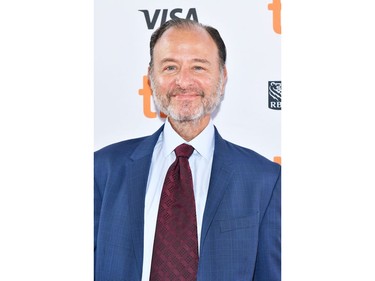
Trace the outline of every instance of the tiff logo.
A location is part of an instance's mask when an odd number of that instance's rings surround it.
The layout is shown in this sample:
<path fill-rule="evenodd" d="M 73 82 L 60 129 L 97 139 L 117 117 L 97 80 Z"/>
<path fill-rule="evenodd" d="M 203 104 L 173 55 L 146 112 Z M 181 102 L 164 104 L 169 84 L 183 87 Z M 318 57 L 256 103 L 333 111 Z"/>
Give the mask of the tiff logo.
<path fill-rule="evenodd" d="M 268 84 L 268 106 L 270 109 L 277 110 L 281 110 L 281 94 L 282 90 L 281 81 L 269 81 Z"/>
<path fill-rule="evenodd" d="M 275 33 L 280 34 L 281 34 L 281 4 L 280 0 L 273 0 L 273 2 L 268 5 L 268 10 L 272 11 L 273 15 L 273 29 Z"/>

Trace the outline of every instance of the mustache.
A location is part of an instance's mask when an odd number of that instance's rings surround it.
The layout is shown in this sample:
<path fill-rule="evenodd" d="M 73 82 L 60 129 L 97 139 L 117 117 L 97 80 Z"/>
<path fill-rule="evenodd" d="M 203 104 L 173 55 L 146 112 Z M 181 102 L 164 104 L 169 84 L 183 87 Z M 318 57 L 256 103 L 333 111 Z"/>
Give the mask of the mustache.
<path fill-rule="evenodd" d="M 203 91 L 199 89 L 195 88 L 176 88 L 168 92 L 168 97 L 179 95 L 192 94 L 194 94 L 198 96 L 204 97 L 205 95 Z"/>

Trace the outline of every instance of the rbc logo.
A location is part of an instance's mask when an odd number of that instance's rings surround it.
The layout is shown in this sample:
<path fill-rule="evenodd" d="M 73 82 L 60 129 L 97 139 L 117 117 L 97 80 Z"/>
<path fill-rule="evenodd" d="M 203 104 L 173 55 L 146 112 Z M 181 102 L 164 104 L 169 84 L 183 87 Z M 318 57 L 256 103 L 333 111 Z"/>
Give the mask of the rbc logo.
<path fill-rule="evenodd" d="M 184 10 L 180 8 L 176 8 L 170 11 L 170 12 L 166 9 L 156 9 L 152 17 L 152 19 L 150 13 L 148 10 L 138 10 L 144 14 L 147 26 L 150 30 L 155 28 L 156 23 L 160 17 L 160 13 L 162 12 L 160 21 L 160 25 L 161 25 L 167 21 L 167 17 L 169 12 L 169 19 L 183 18 L 182 15 Z M 190 8 L 185 14 L 184 18 L 189 19 L 193 20 L 198 22 L 198 18 L 197 13 L 195 8 Z"/>
<path fill-rule="evenodd" d="M 281 81 L 269 81 L 268 84 L 268 106 L 270 109 L 277 110 L 281 110 L 281 93 L 282 89 L 281 85 Z"/>

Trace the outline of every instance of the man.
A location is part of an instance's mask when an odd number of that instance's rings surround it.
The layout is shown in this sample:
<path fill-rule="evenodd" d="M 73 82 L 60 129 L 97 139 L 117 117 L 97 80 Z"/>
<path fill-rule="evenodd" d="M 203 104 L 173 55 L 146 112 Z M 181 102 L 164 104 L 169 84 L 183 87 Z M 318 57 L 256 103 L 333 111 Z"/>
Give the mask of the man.
<path fill-rule="evenodd" d="M 165 22 L 151 37 L 149 75 L 154 99 L 158 109 L 168 116 L 164 125 L 151 136 L 126 141 L 111 145 L 95 152 L 95 277 L 97 281 L 132 280 L 163 280 L 237 281 L 241 280 L 266 281 L 280 280 L 280 166 L 252 151 L 223 140 L 211 121 L 211 114 L 221 102 L 227 78 L 225 45 L 216 29 L 188 20 L 178 19 Z M 185 142 L 194 151 L 181 168 L 189 170 L 182 181 L 172 184 L 172 191 L 192 184 L 192 200 L 188 199 L 188 188 L 179 198 L 180 202 L 167 207 L 167 220 L 174 219 L 165 232 L 158 232 L 164 228 L 161 214 L 164 210 L 169 168 L 180 160 L 176 147 Z M 184 209 L 186 201 L 193 201 L 192 214 Z M 182 242 L 188 235 L 194 242 Z M 162 255 L 170 249 L 172 257 Z M 189 252 L 188 260 L 183 260 L 185 252 Z M 175 180 L 177 176 L 172 176 L 171 181 Z M 160 238 L 164 244 L 160 247 Z M 192 217 L 194 222 L 187 222 Z"/>

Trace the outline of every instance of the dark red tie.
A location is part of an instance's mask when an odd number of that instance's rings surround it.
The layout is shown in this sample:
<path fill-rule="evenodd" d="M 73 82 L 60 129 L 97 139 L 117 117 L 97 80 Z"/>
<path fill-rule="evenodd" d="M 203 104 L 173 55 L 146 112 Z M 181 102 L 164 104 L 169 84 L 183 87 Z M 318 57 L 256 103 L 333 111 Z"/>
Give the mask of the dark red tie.
<path fill-rule="evenodd" d="M 175 149 L 176 159 L 167 172 L 161 196 L 159 207 L 155 236 L 151 268 L 150 281 L 191 281 L 196 280 L 198 267 L 198 252 L 197 227 L 194 195 L 191 171 L 188 160 L 195 149 L 191 146 L 186 144 L 182 144 Z"/>

